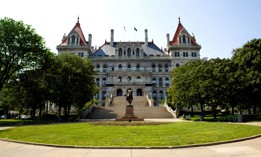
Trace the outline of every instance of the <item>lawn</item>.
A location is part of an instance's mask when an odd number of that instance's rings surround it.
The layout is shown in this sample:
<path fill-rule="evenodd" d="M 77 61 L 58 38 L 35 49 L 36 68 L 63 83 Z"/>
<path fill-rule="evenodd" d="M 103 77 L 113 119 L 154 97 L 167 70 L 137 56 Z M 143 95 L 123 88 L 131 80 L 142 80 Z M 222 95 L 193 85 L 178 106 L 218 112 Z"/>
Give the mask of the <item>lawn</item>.
<path fill-rule="evenodd" d="M 142 124 L 142 125 L 131 122 L 132 125 L 125 126 L 125 124 L 121 122 L 116 122 L 104 125 L 99 123 L 79 123 L 47 125 L 36 125 L 16 127 L 16 128 L 0 131 L 0 138 L 11 139 L 16 140 L 49 144 L 72 146 L 175 146 L 206 143 L 212 142 L 224 141 L 261 134 L 261 127 L 227 123 L 190 122 L 188 123 L 180 122 L 164 124 L 152 124 L 154 125 Z"/>

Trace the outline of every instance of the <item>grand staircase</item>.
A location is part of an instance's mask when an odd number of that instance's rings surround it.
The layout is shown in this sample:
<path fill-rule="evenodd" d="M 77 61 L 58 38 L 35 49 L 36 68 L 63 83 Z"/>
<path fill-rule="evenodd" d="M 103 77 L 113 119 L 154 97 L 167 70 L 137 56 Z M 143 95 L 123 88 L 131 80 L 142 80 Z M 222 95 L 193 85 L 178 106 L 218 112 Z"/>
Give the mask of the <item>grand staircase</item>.
<path fill-rule="evenodd" d="M 119 97 L 114 97 L 114 98 L 111 105 L 103 107 L 99 106 L 94 107 L 91 113 L 90 113 L 85 117 L 88 119 L 111 119 L 120 118 L 124 116 L 125 115 L 126 107 L 128 103 L 123 95 Z M 166 107 L 153 107 L 148 105 L 146 97 L 140 96 L 134 96 L 132 103 L 134 107 L 134 114 L 139 118 L 173 118 L 173 116 L 164 108 Z"/>

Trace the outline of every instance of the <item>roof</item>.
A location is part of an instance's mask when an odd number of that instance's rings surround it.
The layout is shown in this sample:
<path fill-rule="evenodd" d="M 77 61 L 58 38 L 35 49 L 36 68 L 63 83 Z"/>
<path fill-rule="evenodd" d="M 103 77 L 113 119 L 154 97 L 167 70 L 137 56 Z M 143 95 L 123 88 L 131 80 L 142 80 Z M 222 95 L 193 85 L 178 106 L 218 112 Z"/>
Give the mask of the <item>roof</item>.
<path fill-rule="evenodd" d="M 80 38 L 80 46 L 86 46 L 87 44 L 86 40 L 80 25 L 79 18 L 79 16 L 77 22 L 75 25 L 68 35 L 65 37 L 63 37 L 61 45 L 60 43 L 59 46 L 68 46 L 68 38 L 72 33 L 76 33 Z"/>
<path fill-rule="evenodd" d="M 152 42 L 148 42 L 148 46 L 146 46 L 144 42 L 114 42 L 112 47 L 110 44 L 110 42 L 105 42 L 104 45 L 103 45 L 90 56 L 111 56 L 115 55 L 115 49 L 116 49 L 122 44 L 131 45 L 136 44 L 134 45 L 140 44 L 143 51 L 147 56 L 152 56 L 150 55 L 157 56 L 166 56 L 166 54 L 157 46 Z"/>
<path fill-rule="evenodd" d="M 198 45 L 196 41 L 194 36 L 193 38 L 184 27 L 181 23 L 180 21 L 180 17 L 179 19 L 179 23 L 175 33 L 171 42 L 171 45 L 175 45 L 173 46 L 179 45 L 178 38 L 178 36 L 182 33 L 186 33 L 187 35 L 191 40 L 191 45 L 195 46 L 199 46 Z"/>

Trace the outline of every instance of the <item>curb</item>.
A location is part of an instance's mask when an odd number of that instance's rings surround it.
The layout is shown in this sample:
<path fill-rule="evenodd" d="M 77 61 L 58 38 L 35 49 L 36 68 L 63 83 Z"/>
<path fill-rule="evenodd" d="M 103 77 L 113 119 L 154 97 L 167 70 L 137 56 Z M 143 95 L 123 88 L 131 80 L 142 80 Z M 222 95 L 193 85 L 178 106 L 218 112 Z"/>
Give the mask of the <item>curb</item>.
<path fill-rule="evenodd" d="M 16 140 L 12 140 L 8 139 L 0 138 L 1 141 L 12 142 L 16 143 L 34 145 L 39 146 L 43 146 L 61 148 L 70 148 L 89 149 L 174 149 L 187 148 L 200 147 L 218 145 L 244 141 L 253 139 L 261 137 L 261 134 L 258 134 L 258 135 L 242 138 L 225 141 L 218 142 L 214 142 L 202 144 L 183 145 L 179 146 L 136 146 L 138 147 L 132 146 L 111 146 L 113 147 L 107 146 L 69 146 L 71 145 L 66 146 L 51 144 L 38 143 L 21 141 Z"/>

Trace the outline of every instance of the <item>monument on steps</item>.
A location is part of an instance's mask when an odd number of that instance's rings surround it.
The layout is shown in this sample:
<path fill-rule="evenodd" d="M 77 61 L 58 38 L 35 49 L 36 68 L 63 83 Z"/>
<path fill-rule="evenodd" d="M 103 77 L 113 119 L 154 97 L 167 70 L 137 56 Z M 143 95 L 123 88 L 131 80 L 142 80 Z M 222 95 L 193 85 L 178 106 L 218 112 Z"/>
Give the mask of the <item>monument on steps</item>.
<path fill-rule="evenodd" d="M 131 89 L 127 89 L 126 95 L 123 96 L 125 96 L 128 103 L 128 105 L 126 107 L 126 112 L 125 114 L 122 118 L 118 119 L 115 120 L 119 121 L 130 121 L 128 122 L 135 121 L 141 121 L 145 120 L 142 118 L 138 118 L 138 117 L 134 115 L 134 106 L 132 105 L 133 95 L 133 91 Z"/>

